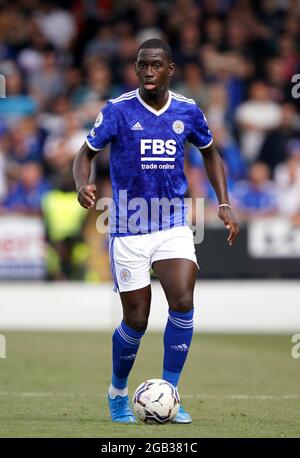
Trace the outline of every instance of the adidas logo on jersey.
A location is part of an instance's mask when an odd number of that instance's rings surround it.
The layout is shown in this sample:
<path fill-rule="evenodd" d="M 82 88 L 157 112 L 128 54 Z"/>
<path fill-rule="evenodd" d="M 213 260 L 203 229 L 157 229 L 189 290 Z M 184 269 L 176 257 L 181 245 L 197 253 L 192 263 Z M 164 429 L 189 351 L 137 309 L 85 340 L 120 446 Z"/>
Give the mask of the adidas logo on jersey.
<path fill-rule="evenodd" d="M 136 122 L 131 128 L 131 130 L 143 130 L 143 128 L 139 122 Z"/>

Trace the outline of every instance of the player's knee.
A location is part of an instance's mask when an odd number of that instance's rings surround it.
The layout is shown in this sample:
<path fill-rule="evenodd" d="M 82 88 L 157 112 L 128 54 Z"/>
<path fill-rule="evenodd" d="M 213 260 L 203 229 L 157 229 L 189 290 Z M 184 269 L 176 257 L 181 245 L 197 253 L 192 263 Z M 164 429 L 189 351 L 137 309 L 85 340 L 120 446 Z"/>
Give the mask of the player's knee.
<path fill-rule="evenodd" d="M 180 299 L 178 300 L 173 302 L 171 306 L 170 304 L 170 309 L 175 312 L 179 312 L 184 313 L 190 312 L 193 308 L 193 301 L 188 299 Z"/>
<path fill-rule="evenodd" d="M 126 324 L 132 329 L 139 332 L 143 332 L 146 330 L 148 323 L 148 319 L 146 318 L 142 318 L 136 317 L 128 320 L 127 320 Z"/>

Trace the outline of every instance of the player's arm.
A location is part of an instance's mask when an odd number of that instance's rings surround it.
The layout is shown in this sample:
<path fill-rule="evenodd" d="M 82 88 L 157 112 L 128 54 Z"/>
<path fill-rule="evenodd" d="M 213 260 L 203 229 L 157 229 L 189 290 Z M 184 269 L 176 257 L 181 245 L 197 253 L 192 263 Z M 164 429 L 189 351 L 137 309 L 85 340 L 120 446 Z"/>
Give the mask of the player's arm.
<path fill-rule="evenodd" d="M 110 143 L 117 133 L 117 125 L 114 113 L 112 108 L 112 104 L 108 102 L 105 106 L 99 113 L 92 129 L 89 133 L 84 144 L 76 156 L 73 165 L 73 174 L 76 185 L 79 204 L 85 208 L 90 208 L 94 206 L 96 194 L 96 184 L 90 184 L 89 181 L 91 170 L 91 162 L 95 155 L 109 143 Z"/>
<path fill-rule="evenodd" d="M 223 162 L 218 152 L 213 143 L 211 145 L 205 148 L 201 148 L 201 151 L 203 158 L 207 175 L 215 191 L 219 204 L 226 204 L 230 205 L 230 202 L 227 189 L 227 185 Z M 219 218 L 224 222 L 226 229 L 229 229 L 229 235 L 227 239 L 230 246 L 232 246 L 239 232 L 239 227 L 232 212 L 231 208 L 224 206 L 220 206 L 218 214 Z"/>
<path fill-rule="evenodd" d="M 81 206 L 88 209 L 94 206 L 96 193 L 96 184 L 89 184 L 89 179 L 91 171 L 91 162 L 93 158 L 97 153 L 97 151 L 91 150 L 85 142 L 76 156 L 73 165 L 73 175 L 76 186 L 78 200 Z"/>

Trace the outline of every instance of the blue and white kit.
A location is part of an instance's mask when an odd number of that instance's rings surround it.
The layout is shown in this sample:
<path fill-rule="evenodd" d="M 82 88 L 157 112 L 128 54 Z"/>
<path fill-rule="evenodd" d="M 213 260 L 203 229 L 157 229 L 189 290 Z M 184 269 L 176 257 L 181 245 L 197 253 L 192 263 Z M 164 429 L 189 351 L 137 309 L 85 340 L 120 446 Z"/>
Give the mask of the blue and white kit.
<path fill-rule="evenodd" d="M 148 264 L 144 262 L 142 269 L 138 262 L 141 245 L 136 243 L 137 236 L 143 240 L 150 239 L 144 235 L 151 235 L 151 246 L 159 245 L 161 259 L 184 257 L 196 261 L 194 246 L 187 220 L 187 209 L 183 202 L 187 187 L 187 180 L 184 173 L 184 153 L 186 140 L 200 149 L 204 149 L 211 145 L 213 139 L 204 114 L 193 100 L 170 91 L 167 102 L 162 109 L 156 110 L 144 102 L 137 89 L 108 101 L 100 112 L 93 128 L 87 136 L 86 143 L 91 150 L 100 151 L 110 142 L 110 173 L 112 185 L 114 206 L 110 216 L 110 253 L 112 270 L 116 284 L 120 292 L 138 289 L 150 283 L 149 271 L 156 252 L 149 255 Z M 170 230 L 169 234 L 186 234 L 188 242 L 180 247 L 175 238 L 171 249 L 170 235 L 164 234 L 168 241 L 164 241 L 160 232 Z M 121 242 L 116 240 L 121 238 L 125 238 L 122 249 L 124 254 L 125 241 L 127 245 L 128 256 L 123 257 L 127 261 L 136 257 L 136 263 L 129 265 L 122 264 L 117 247 Z M 165 213 L 160 204 L 163 199 L 172 204 Z M 168 243 L 168 249 L 163 250 L 163 243 Z M 155 237 L 161 237 L 155 241 Z"/>

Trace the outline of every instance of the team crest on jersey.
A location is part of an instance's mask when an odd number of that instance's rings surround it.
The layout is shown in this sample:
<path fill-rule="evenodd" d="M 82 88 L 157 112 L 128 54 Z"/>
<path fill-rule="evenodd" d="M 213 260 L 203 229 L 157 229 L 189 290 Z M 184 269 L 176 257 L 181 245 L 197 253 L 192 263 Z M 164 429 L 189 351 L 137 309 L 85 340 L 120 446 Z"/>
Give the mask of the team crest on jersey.
<path fill-rule="evenodd" d="M 179 134 L 183 133 L 185 128 L 184 124 L 181 120 L 177 120 L 173 122 L 172 127 L 174 132 L 178 134 Z"/>
<path fill-rule="evenodd" d="M 100 126 L 103 121 L 103 115 L 101 111 L 100 111 L 97 117 L 95 122 L 94 127 L 96 127 L 96 128 Z"/>
<path fill-rule="evenodd" d="M 128 282 L 131 278 L 131 274 L 129 270 L 125 268 L 120 271 L 120 277 L 123 282 Z"/>

